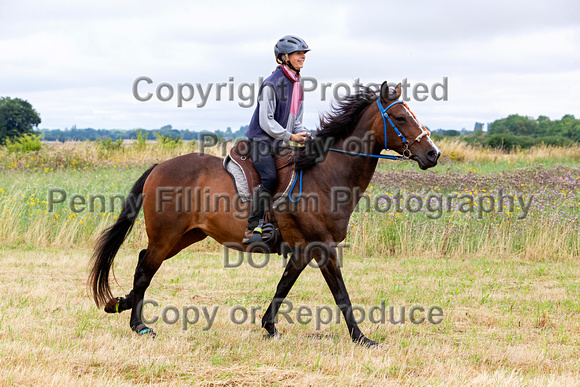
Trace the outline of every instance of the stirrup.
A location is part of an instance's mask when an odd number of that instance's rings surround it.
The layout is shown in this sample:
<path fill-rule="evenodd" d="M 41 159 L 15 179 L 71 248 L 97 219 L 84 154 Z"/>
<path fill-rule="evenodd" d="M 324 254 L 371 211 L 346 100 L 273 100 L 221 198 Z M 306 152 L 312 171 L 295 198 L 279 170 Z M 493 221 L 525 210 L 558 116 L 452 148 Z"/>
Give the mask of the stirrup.
<path fill-rule="evenodd" d="M 247 243 L 250 244 L 256 243 L 260 243 L 262 242 L 263 224 L 263 220 L 260 220 L 258 226 L 255 227 L 252 232 L 253 232 L 252 236 L 249 238 Z"/>
<path fill-rule="evenodd" d="M 271 223 L 266 223 L 262 228 L 262 240 L 267 243 L 273 241 L 271 240 L 275 237 L 276 231 L 273 224 Z"/>

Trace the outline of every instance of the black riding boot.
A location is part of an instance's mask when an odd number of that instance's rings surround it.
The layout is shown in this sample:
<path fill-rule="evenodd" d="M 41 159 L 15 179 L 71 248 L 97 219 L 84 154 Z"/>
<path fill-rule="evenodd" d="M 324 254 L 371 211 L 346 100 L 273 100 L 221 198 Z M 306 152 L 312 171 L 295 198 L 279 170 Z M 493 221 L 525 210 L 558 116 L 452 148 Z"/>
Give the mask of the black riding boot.
<path fill-rule="evenodd" d="M 248 224 L 243 241 L 241 242 L 244 244 L 261 241 L 261 237 L 262 231 L 260 226 L 260 222 L 263 218 L 265 212 L 271 210 L 272 192 L 268 190 L 261 185 L 258 185 L 253 192 L 253 196 L 250 215 L 248 219 Z"/>

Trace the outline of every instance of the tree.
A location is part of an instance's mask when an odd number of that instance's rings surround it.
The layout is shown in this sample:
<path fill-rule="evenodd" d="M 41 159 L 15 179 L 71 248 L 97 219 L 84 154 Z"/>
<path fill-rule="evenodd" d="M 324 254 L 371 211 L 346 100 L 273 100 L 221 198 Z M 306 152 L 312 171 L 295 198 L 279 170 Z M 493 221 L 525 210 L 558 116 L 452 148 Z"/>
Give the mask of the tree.
<path fill-rule="evenodd" d="M 538 128 L 537 135 L 541 137 L 546 136 L 548 136 L 553 133 L 551 133 L 551 129 L 553 125 L 551 120 L 546 116 L 540 115 L 538 118 Z"/>
<path fill-rule="evenodd" d="M 527 135 L 532 135 L 537 132 L 538 122 L 533 119 L 528 117 L 517 115 L 510 115 L 506 118 L 497 120 L 493 122 L 490 126 L 488 133 L 489 135 L 498 134 Z"/>
<path fill-rule="evenodd" d="M 476 122 L 474 128 L 474 134 L 472 134 L 476 137 L 480 137 L 483 136 L 484 132 L 483 131 L 484 123 Z"/>
<path fill-rule="evenodd" d="M 42 122 L 39 115 L 28 101 L 17 98 L 3 97 L 0 100 L 0 143 L 5 143 L 6 139 L 10 139 L 19 137 L 25 134 L 30 134 L 34 133 L 34 129 Z"/>

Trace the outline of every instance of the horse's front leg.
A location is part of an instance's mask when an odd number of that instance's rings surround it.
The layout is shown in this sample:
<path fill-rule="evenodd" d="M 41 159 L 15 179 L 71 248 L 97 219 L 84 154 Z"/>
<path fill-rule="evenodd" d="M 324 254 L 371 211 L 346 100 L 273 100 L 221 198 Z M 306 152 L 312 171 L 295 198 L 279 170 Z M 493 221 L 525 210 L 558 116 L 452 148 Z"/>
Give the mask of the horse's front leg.
<path fill-rule="evenodd" d="M 271 302 L 262 319 L 262 327 L 267 330 L 268 334 L 265 337 L 273 337 L 278 334 L 274 321 L 281 305 L 292 287 L 301 273 L 308 264 L 312 258 L 311 257 L 307 257 L 301 252 L 295 252 L 291 257 L 277 286 L 276 292 Z"/>
<path fill-rule="evenodd" d="M 337 305 L 341 310 L 346 322 L 350 336 L 353 342 L 366 346 L 374 346 L 378 344 L 376 341 L 368 339 L 360 330 L 354 316 L 351 303 L 341 272 L 337 257 L 336 249 L 333 247 L 327 247 L 325 251 L 321 251 L 317 254 L 314 257 L 332 293 Z"/>

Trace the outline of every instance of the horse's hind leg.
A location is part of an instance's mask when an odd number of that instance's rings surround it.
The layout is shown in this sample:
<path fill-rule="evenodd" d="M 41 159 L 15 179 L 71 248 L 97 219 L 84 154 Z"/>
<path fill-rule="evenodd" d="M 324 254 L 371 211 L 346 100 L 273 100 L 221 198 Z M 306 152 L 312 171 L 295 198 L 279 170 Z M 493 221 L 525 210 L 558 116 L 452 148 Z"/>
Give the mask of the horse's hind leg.
<path fill-rule="evenodd" d="M 126 310 L 131 310 L 133 306 L 133 289 L 124 297 L 118 297 L 110 299 L 106 304 L 104 309 L 106 313 L 120 313 Z M 139 261 L 142 260 L 147 250 L 144 249 L 139 252 Z"/>
<path fill-rule="evenodd" d="M 291 257 L 286 267 L 283 275 L 277 286 L 276 292 L 271 302 L 262 319 L 262 327 L 268 331 L 268 337 L 274 337 L 278 332 L 274 324 L 275 317 L 279 310 L 282 303 L 299 276 L 311 259 L 311 257 L 307 257 L 302 253 L 294 253 Z"/>
<path fill-rule="evenodd" d="M 134 293 L 132 289 L 125 297 L 118 297 L 110 299 L 106 304 L 104 309 L 106 313 L 120 313 L 126 310 L 131 310 L 133 307 L 133 297 Z M 183 235 L 177 245 L 173 248 L 165 259 L 169 259 L 191 244 L 198 242 L 206 238 L 206 235 L 202 233 L 200 229 L 193 229 Z M 147 250 L 144 249 L 139 252 L 139 262 L 142 260 Z"/>
<path fill-rule="evenodd" d="M 192 229 L 180 237 L 177 243 L 172 243 L 164 235 L 162 242 L 150 243 L 147 249 L 141 251 L 139 261 L 135 272 L 133 289 L 129 295 L 132 295 L 132 300 L 128 305 L 130 304 L 132 308 L 130 323 L 131 329 L 141 335 L 147 333 L 155 337 L 155 333 L 142 322 L 142 310 L 145 291 L 148 287 L 154 275 L 164 260 L 172 257 L 178 253 L 184 248 L 207 237 L 199 229 Z"/>
<path fill-rule="evenodd" d="M 171 247 L 153 246 L 150 244 L 143 255 L 139 260 L 135 271 L 132 294 L 132 299 L 131 303 L 132 309 L 130 321 L 130 328 L 141 335 L 147 333 L 155 336 L 155 333 L 142 322 L 142 311 L 144 295 L 153 277 L 161 265 L 168 253 Z"/>

